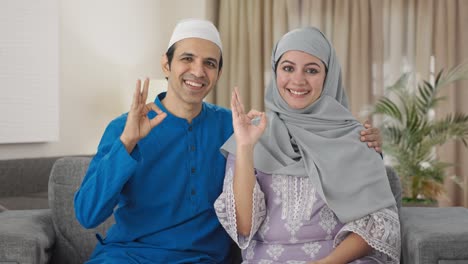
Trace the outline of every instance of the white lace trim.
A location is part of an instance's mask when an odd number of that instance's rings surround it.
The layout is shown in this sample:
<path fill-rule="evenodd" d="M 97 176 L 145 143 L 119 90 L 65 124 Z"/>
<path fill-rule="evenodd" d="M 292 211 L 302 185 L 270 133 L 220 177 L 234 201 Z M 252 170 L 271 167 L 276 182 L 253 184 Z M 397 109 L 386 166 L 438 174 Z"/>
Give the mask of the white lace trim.
<path fill-rule="evenodd" d="M 246 261 L 247 260 L 252 260 L 254 256 L 255 252 L 254 250 L 256 245 L 257 241 L 254 240 L 252 241 L 251 242 L 247 248 L 245 256 Z"/>
<path fill-rule="evenodd" d="M 233 173 L 231 169 L 226 171 L 224 182 L 223 191 L 220 195 L 216 200 L 214 204 L 214 208 L 218 218 L 221 224 L 225 229 L 232 239 L 237 240 L 237 225 L 235 215 L 235 206 L 232 188 L 233 188 L 232 183 Z"/>
<path fill-rule="evenodd" d="M 257 181 L 256 181 L 253 192 L 252 218 L 251 223 L 252 223 L 250 232 L 248 237 L 245 237 L 239 234 L 238 235 L 239 240 L 238 244 L 241 249 L 245 249 L 252 240 L 254 234 L 258 231 L 264 220 L 266 215 L 266 205 L 265 201 L 264 194 L 261 190 L 259 185 Z M 234 213 L 234 221 L 236 221 L 235 211 Z"/>
<path fill-rule="evenodd" d="M 261 190 L 258 182 L 256 182 L 253 191 L 252 220 L 252 224 L 249 236 L 247 237 L 238 234 L 237 227 L 236 213 L 235 200 L 233 188 L 233 180 L 234 176 L 233 169 L 233 159 L 228 158 L 228 162 L 226 166 L 226 172 L 224 182 L 223 191 L 214 204 L 215 211 L 221 224 L 230 236 L 238 245 L 242 249 L 246 249 L 257 231 L 265 219 L 266 213 L 266 206 L 264 194 Z"/>
<path fill-rule="evenodd" d="M 266 215 L 266 217 L 259 229 L 257 233 L 263 240 L 265 240 L 265 236 L 267 232 L 270 228 L 270 216 L 268 215 Z"/>
<path fill-rule="evenodd" d="M 355 233 L 361 236 L 374 250 L 369 257 L 378 259 L 384 263 L 393 264 L 399 263 L 401 250 L 400 228 L 400 224 L 396 207 L 392 206 L 378 211 L 359 219 L 346 224 L 338 233 L 334 241 L 334 247 L 340 244 L 346 237 L 349 232 Z"/>

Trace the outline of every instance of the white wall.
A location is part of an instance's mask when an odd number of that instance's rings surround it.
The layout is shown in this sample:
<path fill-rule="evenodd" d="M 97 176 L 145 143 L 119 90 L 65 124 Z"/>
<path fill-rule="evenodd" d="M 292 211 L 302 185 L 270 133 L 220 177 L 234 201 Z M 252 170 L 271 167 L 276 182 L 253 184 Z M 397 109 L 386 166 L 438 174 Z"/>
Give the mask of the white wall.
<path fill-rule="evenodd" d="M 60 27 L 59 36 L 60 77 L 59 94 L 60 130 L 59 141 L 53 142 L 26 144 L 0 144 L 0 159 L 89 154 L 94 154 L 102 134 L 107 124 L 113 119 L 129 108 L 133 89 L 137 78 L 163 79 L 160 67 L 160 57 L 165 52 L 171 32 L 177 21 L 183 18 L 207 18 L 207 7 L 209 0 L 175 0 L 170 1 L 142 0 L 80 0 L 59 0 Z"/>
<path fill-rule="evenodd" d="M 23 143 L 51 141 L 56 141 L 59 136 L 59 100 L 58 96 L 59 84 L 59 42 L 58 35 L 59 29 L 58 0 L 50 0 L 32 1 L 26 0 L 4 1 L 0 0 L 0 133 L 0 143 Z"/>

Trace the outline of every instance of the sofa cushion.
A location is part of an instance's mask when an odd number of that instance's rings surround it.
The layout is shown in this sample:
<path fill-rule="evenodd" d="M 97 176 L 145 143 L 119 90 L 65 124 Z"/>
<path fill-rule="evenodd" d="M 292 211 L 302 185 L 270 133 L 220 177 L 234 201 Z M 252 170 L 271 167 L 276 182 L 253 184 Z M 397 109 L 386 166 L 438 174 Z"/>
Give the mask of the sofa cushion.
<path fill-rule="evenodd" d="M 49 209 L 44 209 L 40 210 L 9 210 L 0 213 L 0 263 L 48 263 L 50 256 L 51 249 L 54 243 L 54 231 L 51 220 L 51 213 Z"/>
<path fill-rule="evenodd" d="M 433 207 L 403 207 L 400 214 L 403 263 L 468 263 L 468 209 L 460 207 L 432 208 Z"/>
<path fill-rule="evenodd" d="M 39 209 L 45 209 L 49 208 L 48 201 L 48 192 L 38 192 L 40 193 L 35 193 L 18 196 L 0 197 L 0 210 L 1 212 L 1 205 L 10 210 L 16 210 Z"/>
<path fill-rule="evenodd" d="M 53 256 L 52 263 L 66 263 L 70 264 L 79 263 L 83 263 L 88 259 L 96 244 L 97 240 L 95 234 L 98 233 L 104 236 L 106 230 L 114 223 L 113 216 L 96 228 L 87 230 L 82 227 L 76 219 L 74 208 L 74 194 L 79 187 L 90 163 L 91 158 L 87 157 L 67 157 L 57 160 L 52 169 L 49 181 L 49 205 L 52 210 L 52 217 L 54 226 L 56 233 L 56 245 Z"/>

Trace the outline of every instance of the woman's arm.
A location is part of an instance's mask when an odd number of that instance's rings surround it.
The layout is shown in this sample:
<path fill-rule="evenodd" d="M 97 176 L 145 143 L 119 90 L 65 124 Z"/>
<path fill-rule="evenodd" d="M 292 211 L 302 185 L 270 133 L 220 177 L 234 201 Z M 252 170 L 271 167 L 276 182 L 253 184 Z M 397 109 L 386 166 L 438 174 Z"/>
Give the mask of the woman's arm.
<path fill-rule="evenodd" d="M 266 210 L 265 197 L 257 181 L 255 179 L 255 184 L 253 188 L 253 201 L 251 215 L 252 215 L 250 231 L 244 232 L 251 234 L 245 236 L 238 231 L 237 215 L 236 202 L 234 197 L 233 182 L 236 159 L 233 154 L 229 154 L 226 163 L 226 171 L 224 180 L 223 191 L 217 199 L 214 204 L 215 211 L 218 217 L 219 221 L 233 240 L 241 249 L 245 249 L 249 246 L 254 234 L 257 232 L 264 220 L 266 215 Z"/>
<path fill-rule="evenodd" d="M 368 245 L 366 241 L 362 237 L 355 233 L 350 233 L 332 252 L 332 253 L 323 259 L 319 260 L 320 261 L 311 262 L 311 264 L 345 264 L 357 259 L 361 258 L 367 255 L 372 251 L 372 247 Z"/>
<path fill-rule="evenodd" d="M 323 259 L 318 262 L 311 263 L 342 263 L 341 260 L 347 257 L 360 258 L 368 255 L 381 260 L 386 263 L 399 263 L 401 250 L 400 225 L 398 211 L 395 205 L 377 211 L 354 221 L 348 223 L 339 231 L 334 240 L 335 249 L 328 257 Z M 362 255 L 366 247 L 373 249 Z M 371 230 L 380 230 L 378 233 Z M 349 251 L 356 254 L 348 254 Z M 367 246 L 361 245 L 365 242 Z"/>
<path fill-rule="evenodd" d="M 252 214 L 253 192 L 256 180 L 255 178 L 253 156 L 254 147 L 265 130 L 267 121 L 264 113 L 253 110 L 246 114 L 237 88 L 235 88 L 232 95 L 231 104 L 234 132 L 237 146 L 233 188 L 234 195 L 236 203 L 236 217 L 238 232 L 244 236 L 248 236 L 250 232 L 252 224 Z M 253 118 L 260 118 L 259 124 L 252 124 Z"/>
<path fill-rule="evenodd" d="M 244 236 L 248 236 L 250 232 L 252 224 L 252 215 L 253 193 L 256 180 L 254 172 L 253 161 L 253 146 L 249 146 L 247 145 L 243 146 L 237 145 L 233 185 L 233 190 L 236 203 L 235 202 L 236 212 L 236 218 L 238 230 L 239 233 Z"/>

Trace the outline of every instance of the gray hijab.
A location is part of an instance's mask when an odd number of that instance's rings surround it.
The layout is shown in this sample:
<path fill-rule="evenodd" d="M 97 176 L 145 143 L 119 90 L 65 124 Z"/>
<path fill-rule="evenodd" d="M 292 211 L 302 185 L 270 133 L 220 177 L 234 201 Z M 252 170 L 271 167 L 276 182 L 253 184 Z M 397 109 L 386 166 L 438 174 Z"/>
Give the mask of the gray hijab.
<path fill-rule="evenodd" d="M 346 94 L 341 81 L 341 69 L 333 48 L 322 32 L 315 28 L 308 27 L 291 31 L 284 35 L 274 47 L 272 55 L 272 66 L 273 70 L 272 79 L 265 96 L 265 104 L 269 110 L 267 114 L 268 120 L 267 128 L 255 147 L 254 154 L 254 165 L 256 169 L 269 174 L 276 174 L 296 176 L 301 177 L 308 176 L 326 203 L 343 223 L 355 220 L 385 207 L 395 204 L 395 200 L 392 194 L 383 162 L 379 154 L 365 144 L 359 141 L 359 132 L 365 128 L 354 118 L 348 109 Z M 291 50 L 295 50 L 305 52 L 319 58 L 324 63 L 328 70 L 320 98 L 308 107 L 301 109 L 291 109 L 280 95 L 276 83 L 276 64 L 284 53 Z M 236 145 L 234 135 L 220 148 L 224 154 L 230 153 L 235 154 Z"/>

